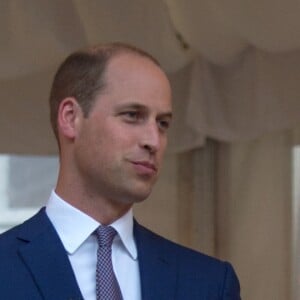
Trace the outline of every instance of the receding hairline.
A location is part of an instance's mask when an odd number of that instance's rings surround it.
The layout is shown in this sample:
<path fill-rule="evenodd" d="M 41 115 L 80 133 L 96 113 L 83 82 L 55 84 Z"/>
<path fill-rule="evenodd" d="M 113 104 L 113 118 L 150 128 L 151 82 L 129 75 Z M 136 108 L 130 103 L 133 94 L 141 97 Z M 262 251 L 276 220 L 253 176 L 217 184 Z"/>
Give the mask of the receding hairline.
<path fill-rule="evenodd" d="M 106 86 L 107 82 L 108 84 L 106 76 L 110 69 L 112 64 L 114 64 L 118 61 L 122 63 L 122 59 L 128 57 L 130 57 L 139 61 L 141 58 L 142 62 L 144 60 L 148 62 L 155 68 L 161 72 L 168 80 L 168 77 L 166 73 L 158 62 L 147 55 L 142 55 L 138 53 L 131 51 L 124 51 L 120 50 L 109 57 L 105 66 L 103 73 L 103 79 L 105 83 Z"/>
<path fill-rule="evenodd" d="M 165 78 L 169 81 L 168 77 L 166 73 L 157 59 L 147 52 L 141 49 L 131 45 L 118 42 L 114 42 L 112 43 L 95 45 L 88 48 L 83 49 L 83 52 L 79 51 L 73 52 L 76 53 L 85 53 L 89 55 L 93 55 L 97 56 L 97 53 L 101 52 L 105 52 L 107 59 L 101 77 L 103 81 L 103 87 L 98 91 L 98 95 L 106 91 L 109 83 L 107 76 L 111 66 L 117 60 L 127 56 L 139 59 L 144 59 L 149 62 L 153 64 L 153 66 L 157 68 L 161 73 L 165 75 Z"/>
<path fill-rule="evenodd" d="M 147 58 L 153 62 L 153 63 L 161 68 L 162 67 L 158 60 L 153 56 L 149 53 L 142 49 L 129 44 L 124 43 L 120 42 L 111 42 L 113 43 L 109 43 L 97 44 L 93 46 L 76 51 L 73 53 L 84 53 L 92 55 L 96 55 L 100 52 L 105 52 L 108 58 L 108 62 L 116 56 L 120 55 L 121 54 L 126 54 L 126 53 Z"/>

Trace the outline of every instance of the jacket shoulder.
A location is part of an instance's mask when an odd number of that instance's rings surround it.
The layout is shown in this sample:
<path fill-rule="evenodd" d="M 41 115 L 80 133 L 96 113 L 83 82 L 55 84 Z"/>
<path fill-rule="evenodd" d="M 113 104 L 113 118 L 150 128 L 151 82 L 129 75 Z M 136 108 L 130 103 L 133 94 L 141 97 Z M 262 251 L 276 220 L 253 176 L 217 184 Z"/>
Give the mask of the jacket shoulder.
<path fill-rule="evenodd" d="M 50 226 L 51 228 L 51 224 L 47 216 L 43 207 L 39 212 L 29 219 L 23 223 L 16 226 L 0 234 L 0 257 L 9 253 L 5 250 L 11 251 L 15 248 L 24 243 L 30 240 L 34 237 L 38 235 L 46 228 Z M 12 254 L 14 252 L 8 252 Z"/>
<path fill-rule="evenodd" d="M 207 294 L 205 294 L 213 299 L 240 300 L 240 290 L 239 281 L 233 268 L 230 263 L 221 260 L 181 245 L 165 238 L 138 224 L 136 225 L 136 230 L 137 243 L 139 248 L 143 247 L 141 243 L 145 243 L 145 246 L 155 252 L 169 264 L 176 265 L 177 279 L 177 285 L 178 293 L 191 293 L 191 297 L 202 294 L 205 289 Z M 149 250 L 141 250 L 144 251 L 149 255 Z"/>

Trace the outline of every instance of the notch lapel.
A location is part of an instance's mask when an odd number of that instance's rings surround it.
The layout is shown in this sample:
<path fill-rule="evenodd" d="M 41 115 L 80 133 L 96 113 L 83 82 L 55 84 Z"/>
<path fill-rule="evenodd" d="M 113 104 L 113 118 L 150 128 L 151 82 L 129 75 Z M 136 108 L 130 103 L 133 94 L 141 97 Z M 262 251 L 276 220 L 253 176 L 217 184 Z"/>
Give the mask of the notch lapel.
<path fill-rule="evenodd" d="M 176 259 L 176 255 L 170 255 L 167 250 L 167 245 L 164 243 L 164 239 L 154 234 L 135 222 L 134 233 L 137 245 L 141 284 L 142 300 L 151 300 L 155 299 L 166 300 L 170 300 L 175 299 L 176 287 L 176 276 L 177 272 Z"/>
<path fill-rule="evenodd" d="M 24 244 L 20 246 L 18 253 L 26 266 L 30 272 L 35 283 L 42 296 L 43 299 L 48 300 L 76 300 L 83 299 L 75 278 L 73 271 L 65 250 L 55 230 L 43 209 L 35 216 L 24 224 L 19 234 L 19 239 L 24 241 Z"/>

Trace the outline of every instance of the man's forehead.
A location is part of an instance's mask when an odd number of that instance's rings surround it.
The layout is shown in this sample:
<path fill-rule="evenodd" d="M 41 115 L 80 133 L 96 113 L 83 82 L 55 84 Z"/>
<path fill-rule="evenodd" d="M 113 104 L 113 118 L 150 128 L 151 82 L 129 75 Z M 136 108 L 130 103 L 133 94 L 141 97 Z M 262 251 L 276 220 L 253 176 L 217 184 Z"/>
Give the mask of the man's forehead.
<path fill-rule="evenodd" d="M 111 101 L 120 106 L 134 107 L 138 109 L 155 109 L 170 114 L 172 109 L 171 93 L 171 89 L 169 81 L 162 69 L 156 64 L 146 57 L 137 54 L 125 53 L 121 53 L 112 58 L 106 69 L 105 76 L 105 88 L 102 94 L 105 94 L 111 97 Z"/>

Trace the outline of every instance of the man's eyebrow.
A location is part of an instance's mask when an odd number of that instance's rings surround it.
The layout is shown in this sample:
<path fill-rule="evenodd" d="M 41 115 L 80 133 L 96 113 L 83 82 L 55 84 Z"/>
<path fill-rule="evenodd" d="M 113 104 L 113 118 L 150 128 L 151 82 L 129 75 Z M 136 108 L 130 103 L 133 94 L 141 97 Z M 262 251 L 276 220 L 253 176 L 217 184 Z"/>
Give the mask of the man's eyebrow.
<path fill-rule="evenodd" d="M 116 107 L 118 111 L 119 110 L 126 109 L 130 109 L 146 111 L 149 109 L 148 107 L 142 104 L 137 103 L 133 102 L 131 103 L 129 103 L 121 104 Z M 171 111 L 166 111 L 168 112 L 162 112 L 158 114 L 160 118 L 161 117 L 169 118 L 171 119 L 173 114 L 172 113 Z"/>
<path fill-rule="evenodd" d="M 147 107 L 144 105 L 136 103 L 127 103 L 123 104 L 117 105 L 117 109 L 130 109 L 143 110 L 147 110 Z"/>
<path fill-rule="evenodd" d="M 161 113 L 160 112 L 159 117 L 172 119 L 173 114 L 171 113 L 173 112 L 164 112 L 166 113 Z"/>

